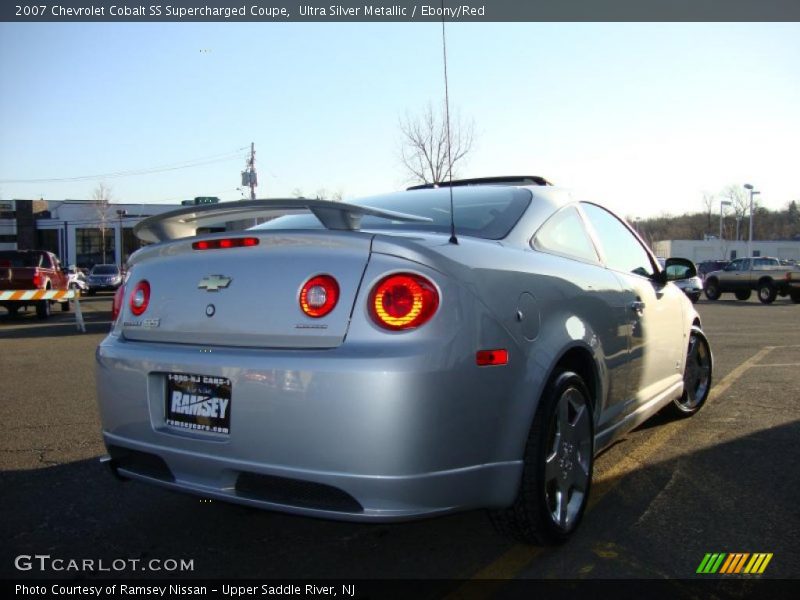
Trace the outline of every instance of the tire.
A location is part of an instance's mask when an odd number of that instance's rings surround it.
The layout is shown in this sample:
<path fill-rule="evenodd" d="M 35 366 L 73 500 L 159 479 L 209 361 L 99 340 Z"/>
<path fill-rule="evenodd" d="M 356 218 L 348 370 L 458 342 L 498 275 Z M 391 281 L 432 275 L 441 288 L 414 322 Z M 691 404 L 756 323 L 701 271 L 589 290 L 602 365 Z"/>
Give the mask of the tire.
<path fill-rule="evenodd" d="M 791 301 L 796 304 L 800 304 L 800 292 L 791 292 L 790 295 Z"/>
<path fill-rule="evenodd" d="M 744 301 L 748 300 L 751 296 L 751 290 L 747 289 L 748 290 L 736 290 L 735 295 L 737 300 Z"/>
<path fill-rule="evenodd" d="M 578 527 L 586 506 L 590 490 L 594 456 L 594 432 L 592 411 L 589 391 L 583 379 L 574 372 L 564 370 L 555 373 L 542 397 L 527 439 L 522 476 L 518 492 L 513 504 L 506 509 L 491 511 L 490 515 L 495 526 L 500 532 L 521 542 L 532 544 L 564 543 Z"/>
<path fill-rule="evenodd" d="M 692 416 L 702 408 L 708 397 L 712 383 L 713 359 L 709 343 L 701 329 L 695 326 L 691 330 L 684 373 L 684 391 L 681 397 L 674 400 L 669 407 L 672 416 L 682 418 Z"/>
<path fill-rule="evenodd" d="M 20 307 L 17 305 L 9 305 L 5 307 L 8 309 L 9 317 L 16 317 L 18 313 Z"/>
<path fill-rule="evenodd" d="M 94 296 L 96 293 L 96 291 L 90 288 L 87 292 L 88 295 L 90 296 Z"/>
<path fill-rule="evenodd" d="M 67 300 L 61 303 L 61 311 L 64 312 L 69 312 L 71 308 L 71 306 L 69 300 Z"/>
<path fill-rule="evenodd" d="M 771 304 L 775 299 L 777 295 L 777 290 L 773 284 L 769 281 L 764 281 L 759 283 L 757 292 L 759 301 L 764 304 Z"/>
<path fill-rule="evenodd" d="M 700 295 L 698 292 L 697 294 L 693 294 L 690 296 L 689 297 L 692 303 L 695 304 L 699 301 L 700 297 Z"/>
<path fill-rule="evenodd" d="M 36 302 L 36 314 L 37 318 L 42 319 L 48 319 L 51 313 L 50 300 L 42 300 Z"/>
<path fill-rule="evenodd" d="M 716 279 L 711 280 L 706 282 L 704 288 L 704 292 L 708 300 L 714 301 L 718 300 L 721 294 L 718 283 Z"/>

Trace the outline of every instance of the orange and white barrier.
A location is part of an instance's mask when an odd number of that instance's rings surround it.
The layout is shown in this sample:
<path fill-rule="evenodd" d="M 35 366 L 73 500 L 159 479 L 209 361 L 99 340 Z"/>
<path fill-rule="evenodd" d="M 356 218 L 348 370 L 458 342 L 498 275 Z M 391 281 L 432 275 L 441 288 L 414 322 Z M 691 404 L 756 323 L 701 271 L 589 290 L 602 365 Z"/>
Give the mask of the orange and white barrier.
<path fill-rule="evenodd" d="M 85 333 L 86 329 L 79 301 L 80 293 L 73 290 L 7 290 L 5 291 L 0 291 L 0 301 L 27 301 L 50 300 L 54 301 L 73 300 L 75 307 L 76 324 L 79 330 Z"/>

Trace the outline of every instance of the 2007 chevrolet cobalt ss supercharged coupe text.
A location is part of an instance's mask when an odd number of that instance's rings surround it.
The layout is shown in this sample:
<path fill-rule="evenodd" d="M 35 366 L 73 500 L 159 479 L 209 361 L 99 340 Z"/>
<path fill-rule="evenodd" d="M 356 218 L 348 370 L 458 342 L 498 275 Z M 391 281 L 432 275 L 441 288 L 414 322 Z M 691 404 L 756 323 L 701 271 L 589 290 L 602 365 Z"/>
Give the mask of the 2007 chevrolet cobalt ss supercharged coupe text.
<path fill-rule="evenodd" d="M 625 222 L 595 203 L 579 202 L 536 176 L 461 181 L 441 188 L 424 187 L 349 203 L 310 200 L 257 200 L 184 208 L 140 222 L 136 234 L 152 243 L 130 257 L 128 280 L 115 299 L 113 330 L 97 349 L 97 386 L 107 459 L 118 475 L 222 500 L 304 515 L 358 521 L 401 520 L 481 507 L 489 508 L 499 528 L 523 541 L 560 542 L 577 528 L 589 495 L 594 455 L 663 407 L 683 416 L 695 413 L 705 402 L 711 383 L 712 357 L 696 311 Z M 246 231 L 196 235 L 198 227 L 273 213 L 283 215 Z M 451 238 L 451 200 L 456 234 Z"/>

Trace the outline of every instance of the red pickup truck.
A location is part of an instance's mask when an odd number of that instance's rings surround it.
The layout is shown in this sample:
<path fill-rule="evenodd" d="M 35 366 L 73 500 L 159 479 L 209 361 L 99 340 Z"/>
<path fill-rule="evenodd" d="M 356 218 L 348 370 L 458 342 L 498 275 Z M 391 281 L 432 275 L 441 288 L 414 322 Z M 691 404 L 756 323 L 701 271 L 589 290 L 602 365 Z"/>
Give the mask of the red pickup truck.
<path fill-rule="evenodd" d="M 3 298 L 5 292 L 9 290 L 43 290 L 64 291 L 68 290 L 68 277 L 62 270 L 59 259 L 51 252 L 36 250 L 1 250 L 0 255 L 0 305 L 8 310 L 11 315 L 16 314 L 19 309 L 26 306 L 35 306 L 37 317 L 44 319 L 50 315 L 51 300 L 35 300 L 20 298 Z M 70 305 L 68 300 L 60 300 L 62 311 L 70 311 Z"/>

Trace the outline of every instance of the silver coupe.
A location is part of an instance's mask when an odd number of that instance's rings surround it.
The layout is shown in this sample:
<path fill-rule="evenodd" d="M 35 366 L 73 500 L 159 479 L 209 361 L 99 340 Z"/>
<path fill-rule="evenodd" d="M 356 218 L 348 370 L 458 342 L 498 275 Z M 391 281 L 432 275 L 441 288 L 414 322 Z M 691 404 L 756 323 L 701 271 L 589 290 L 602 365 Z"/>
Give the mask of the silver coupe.
<path fill-rule="evenodd" d="M 682 417 L 697 413 L 710 393 L 713 356 L 692 303 L 668 278 L 652 253 L 624 221 L 596 203 L 580 201 L 539 177 L 496 177 L 420 187 L 349 203 L 299 199 L 246 201 L 187 207 L 141 221 L 135 233 L 150 243 L 130 257 L 128 279 L 115 298 L 112 330 L 96 350 L 96 380 L 107 461 L 116 475 L 220 500 L 308 516 L 357 521 L 397 521 L 486 507 L 499 529 L 524 542 L 563 542 L 579 525 L 589 496 L 594 458 L 604 447 L 664 408 Z M 213 224 L 278 216 L 248 230 L 207 233 Z"/>

